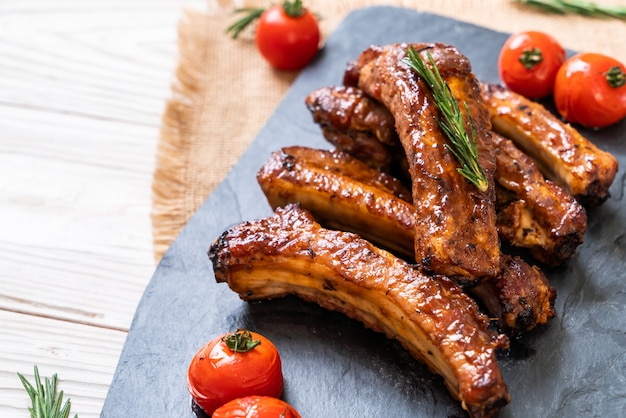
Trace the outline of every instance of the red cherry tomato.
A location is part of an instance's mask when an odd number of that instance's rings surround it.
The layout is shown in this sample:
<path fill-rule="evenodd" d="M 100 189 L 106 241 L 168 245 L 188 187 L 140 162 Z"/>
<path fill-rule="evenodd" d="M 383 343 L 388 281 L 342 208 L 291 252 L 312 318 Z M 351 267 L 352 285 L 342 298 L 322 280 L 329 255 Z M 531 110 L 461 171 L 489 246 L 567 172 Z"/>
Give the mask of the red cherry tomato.
<path fill-rule="evenodd" d="M 610 125 L 617 122 L 626 117 L 626 68 L 622 63 L 606 55 L 594 53 L 580 53 L 568 59 L 558 72 L 555 84 L 554 99 L 556 108 L 563 118 L 570 122 L 593 128 L 598 128 Z"/>
<path fill-rule="evenodd" d="M 565 60 L 566 56 L 564 48 L 551 36 L 537 31 L 525 31 L 510 36 L 503 46 L 500 52 L 498 64 L 501 79 L 508 88 L 517 93 L 532 99 L 537 99 L 549 96 L 552 92 L 557 71 Z"/>
<path fill-rule="evenodd" d="M 268 339 L 257 333 L 244 330 L 239 330 L 213 339 L 199 350 L 191 361 L 187 375 L 188 387 L 193 399 L 201 409 L 210 415 L 218 407 L 234 399 L 252 395 L 280 397 L 283 387 L 283 377 L 280 356 L 275 346 Z"/>
<path fill-rule="evenodd" d="M 285 2 L 281 5 L 272 6 L 262 13 L 259 19 L 255 37 L 257 47 L 263 57 L 274 67 L 281 70 L 299 70 L 306 66 L 317 53 L 320 39 L 320 32 L 317 20 L 309 10 L 303 7 L 300 1 L 296 0 L 291 2 Z"/>
<path fill-rule="evenodd" d="M 301 418 L 301 415 L 289 404 L 277 398 L 261 396 L 248 396 L 250 397 L 239 398 L 229 402 L 219 408 L 213 413 L 212 418 Z"/>

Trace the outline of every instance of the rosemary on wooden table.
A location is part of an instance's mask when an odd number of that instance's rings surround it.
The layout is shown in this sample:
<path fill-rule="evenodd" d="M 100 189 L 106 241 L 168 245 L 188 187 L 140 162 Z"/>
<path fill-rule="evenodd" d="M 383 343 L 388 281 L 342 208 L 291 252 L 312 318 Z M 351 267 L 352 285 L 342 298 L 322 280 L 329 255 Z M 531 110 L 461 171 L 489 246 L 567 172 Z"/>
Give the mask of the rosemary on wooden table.
<path fill-rule="evenodd" d="M 620 5 L 607 5 L 589 1 L 581 0 L 514 0 L 512 1 L 536 7 L 547 12 L 562 14 L 566 14 L 570 13 L 583 15 L 593 17 L 602 17 L 609 18 L 626 19 L 626 6 Z"/>
<path fill-rule="evenodd" d="M 34 384 L 31 384 L 22 374 L 18 373 L 18 376 L 22 383 L 31 400 L 32 406 L 28 408 L 31 418 L 68 418 L 71 406 L 69 398 L 63 404 L 63 391 L 57 392 L 57 375 L 55 374 L 50 378 L 46 377 L 43 385 L 37 366 L 34 366 Z M 75 414 L 74 418 L 79 417 Z"/>
<path fill-rule="evenodd" d="M 445 144 L 446 148 L 450 150 L 461 166 L 456 170 L 481 191 L 486 191 L 488 187 L 488 182 L 482 168 L 479 164 L 475 130 L 468 105 L 464 101 L 464 108 L 471 130 L 471 136 L 465 128 L 464 118 L 457 101 L 452 94 L 448 84 L 443 80 L 431 55 L 427 51 L 427 57 L 431 67 L 427 65 L 416 50 L 411 45 L 407 51 L 407 57 L 404 61 L 426 82 L 432 91 L 435 104 L 443 118 L 437 118 L 437 122 L 450 141 L 451 145 Z"/>

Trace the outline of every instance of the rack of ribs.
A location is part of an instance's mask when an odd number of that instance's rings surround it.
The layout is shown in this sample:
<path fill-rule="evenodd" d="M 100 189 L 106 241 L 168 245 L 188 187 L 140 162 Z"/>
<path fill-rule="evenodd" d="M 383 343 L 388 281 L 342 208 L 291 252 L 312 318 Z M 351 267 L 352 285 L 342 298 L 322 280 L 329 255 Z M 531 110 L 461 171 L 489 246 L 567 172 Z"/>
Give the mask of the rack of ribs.
<path fill-rule="evenodd" d="M 370 47 L 358 57 L 358 86 L 371 97 L 380 102 L 391 112 L 395 121 L 395 127 L 406 155 L 411 179 L 413 200 L 419 215 L 416 226 L 414 247 L 416 260 L 428 271 L 449 276 L 461 276 L 469 283 L 474 283 L 485 277 L 494 277 L 500 269 L 500 247 L 496 227 L 494 178 L 495 164 L 493 156 L 486 146 L 486 139 L 490 134 L 489 112 L 480 99 L 479 85 L 471 70 L 469 60 L 453 47 L 440 44 L 418 44 L 413 46 L 419 53 L 430 52 L 442 76 L 458 101 L 467 103 L 473 119 L 480 164 L 488 179 L 489 187 L 486 192 L 481 192 L 471 184 L 457 171 L 458 163 L 446 147 L 447 139 L 436 121 L 437 111 L 429 88 L 407 64 L 403 63 L 408 45 L 398 44 L 384 47 Z"/>
<path fill-rule="evenodd" d="M 490 110 L 493 130 L 514 141 L 517 146 L 534 160 L 543 174 L 570 193 L 584 205 L 592 206 L 602 204 L 609 196 L 609 189 L 618 170 L 618 163 L 614 156 L 598 148 L 570 125 L 562 122 L 540 104 L 513 92 L 503 86 L 483 83 L 481 87 L 482 97 Z"/>
<path fill-rule="evenodd" d="M 208 252 L 218 282 L 224 282 L 244 300 L 250 301 L 294 295 L 330 310 L 338 311 L 399 342 L 416 358 L 422 360 L 432 371 L 441 375 L 450 392 L 473 417 L 490 417 L 509 401 L 508 390 L 496 361 L 496 350 L 508 346 L 508 339 L 488 329 L 489 320 L 459 286 L 442 276 L 426 276 L 387 251 L 381 250 L 353 233 L 322 228 L 309 213 L 293 204 L 283 208 L 278 208 L 274 216 L 258 220 L 245 222 L 230 228 L 214 241 Z"/>
<path fill-rule="evenodd" d="M 515 247 L 526 248 L 535 259 L 551 266 L 561 265 L 575 254 L 577 248 L 583 241 L 586 228 L 586 210 L 572 196 L 550 180 L 546 180 L 536 166 L 533 160 L 516 147 L 510 140 L 492 132 L 489 147 L 495 158 L 496 168 L 494 175 L 496 190 L 496 224 L 499 236 L 502 241 Z M 367 109 L 378 114 L 386 114 L 393 119 L 384 106 L 354 87 L 323 87 L 312 92 L 307 98 L 307 102 L 316 104 L 309 107 L 314 116 L 314 121 L 319 124 L 323 132 L 330 129 L 347 137 L 353 136 L 350 132 L 352 124 L 349 120 L 350 114 L 343 113 L 341 109 L 346 107 Z M 363 154 L 355 155 L 348 150 L 338 147 L 336 148 L 367 162 L 368 155 Z M 394 152 L 402 154 L 395 157 L 389 156 L 389 160 L 399 161 L 406 158 L 401 150 L 389 151 L 390 154 Z M 379 135 L 393 139 L 393 132 L 381 133 L 379 127 Z M 392 123 L 386 123 L 385 128 L 396 132 Z M 404 170 L 392 170 L 397 175 L 403 175 Z M 345 114 L 341 124 L 337 123 L 340 114 Z M 360 130 L 364 132 L 369 126 L 361 124 Z M 348 106 L 348 102 L 367 103 L 367 105 L 355 104 Z M 360 119 L 368 119 L 365 115 Z"/>
<path fill-rule="evenodd" d="M 298 203 L 326 227 L 353 232 L 379 246 L 388 250 L 410 262 L 414 261 L 413 245 L 416 220 L 415 209 L 411 203 L 403 198 L 409 192 L 389 176 L 374 169 L 344 153 L 293 146 L 274 152 L 258 172 L 257 179 L 272 208 L 277 209 L 293 203 Z M 556 294 L 543 273 L 520 259 L 502 255 L 500 272 L 496 277 L 484 279 L 471 290 L 498 320 L 498 326 L 509 335 L 519 335 L 545 323 L 554 316 L 554 302 Z"/>
<path fill-rule="evenodd" d="M 488 180 L 488 190 L 480 191 L 458 173 L 458 165 L 437 122 L 439 114 L 429 87 L 404 61 L 409 44 L 397 44 L 384 47 L 372 46 L 350 63 L 344 74 L 344 87 L 321 88 L 307 96 L 306 104 L 335 152 L 293 146 L 274 152 L 256 177 L 276 215 L 231 227 L 213 242 L 208 252 L 217 282 L 224 282 L 244 300 L 251 301 L 294 295 L 355 319 L 397 341 L 417 359 L 442 376 L 450 392 L 473 417 L 490 417 L 509 402 L 508 390 L 496 362 L 495 351 L 508 346 L 509 338 L 490 327 L 490 319 L 480 311 L 476 299 L 497 319 L 500 329 L 512 337 L 545 323 L 554 316 L 555 291 L 539 268 L 501 251 L 500 240 L 529 249 L 534 258 L 549 264 L 560 264 L 571 257 L 582 242 L 586 226 L 586 213 L 579 201 L 593 206 L 605 200 L 618 167 L 614 157 L 596 148 L 570 127 L 559 122 L 542 107 L 494 86 L 480 85 L 472 73 L 469 60 L 453 47 L 442 44 L 411 44 L 423 56 L 427 50 L 456 100 L 464 104 L 473 122 L 465 115 L 466 130 L 475 129 L 479 162 Z M 492 121 L 495 129 L 513 138 L 517 145 L 492 131 Z M 410 191 L 400 179 L 410 180 Z"/>

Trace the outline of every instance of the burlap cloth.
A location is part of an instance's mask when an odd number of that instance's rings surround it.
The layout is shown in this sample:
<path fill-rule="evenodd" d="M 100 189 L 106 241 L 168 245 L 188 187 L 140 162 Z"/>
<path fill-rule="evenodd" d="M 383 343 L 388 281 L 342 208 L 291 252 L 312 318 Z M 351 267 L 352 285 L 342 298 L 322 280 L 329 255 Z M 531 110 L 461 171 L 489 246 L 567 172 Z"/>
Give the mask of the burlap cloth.
<path fill-rule="evenodd" d="M 153 206 L 152 215 L 155 258 L 157 262 L 185 224 L 239 158 L 272 113 L 296 76 L 297 72 L 280 72 L 272 70 L 257 53 L 251 33 L 234 41 L 225 34 L 225 28 L 236 19 L 231 12 L 236 7 L 250 6 L 265 7 L 278 1 L 265 0 L 245 1 L 208 0 L 206 11 L 185 10 L 179 25 L 179 59 L 171 96 L 164 113 L 153 184 Z M 326 37 L 351 10 L 376 4 L 396 5 L 439 14 L 505 32 L 533 29 L 546 31 L 554 36 L 568 49 L 604 52 L 626 63 L 626 25 L 624 21 L 590 18 L 574 15 L 559 15 L 547 14 L 509 0 L 414 0 L 410 1 L 336 0 L 304 0 L 305 6 L 322 15 L 321 28 Z M 624 4 L 624 1 L 598 0 L 604 4 Z"/>

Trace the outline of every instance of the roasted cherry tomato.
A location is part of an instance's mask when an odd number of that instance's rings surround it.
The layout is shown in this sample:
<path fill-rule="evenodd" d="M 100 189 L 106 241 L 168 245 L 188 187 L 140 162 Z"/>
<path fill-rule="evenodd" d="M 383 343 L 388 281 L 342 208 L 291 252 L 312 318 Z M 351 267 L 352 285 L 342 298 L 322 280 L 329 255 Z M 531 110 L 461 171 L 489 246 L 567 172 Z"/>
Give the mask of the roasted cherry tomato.
<path fill-rule="evenodd" d="M 259 19 L 255 37 L 257 47 L 263 57 L 274 67 L 281 70 L 299 70 L 306 66 L 317 53 L 320 39 L 320 31 L 316 17 L 308 9 L 304 8 L 301 0 L 285 1 L 280 5 L 274 5 L 263 12 Z"/>
<path fill-rule="evenodd" d="M 283 377 L 280 357 L 276 347 L 265 337 L 257 333 L 245 330 L 239 330 L 213 339 L 199 350 L 191 361 L 187 375 L 188 387 L 193 399 L 204 412 L 211 415 L 216 408 L 234 399 L 252 395 L 280 397 L 283 387 Z"/>
<path fill-rule="evenodd" d="M 567 60 L 558 72 L 555 84 L 554 99 L 556 108 L 563 118 L 570 122 L 593 128 L 598 128 L 610 125 L 617 122 L 626 117 L 626 67 L 618 61 L 605 55 L 596 53 L 580 53 Z"/>
<path fill-rule="evenodd" d="M 301 415 L 289 404 L 277 398 L 262 396 L 248 396 L 250 397 L 239 398 L 231 401 L 220 407 L 213 413 L 212 418 L 301 418 Z"/>
<path fill-rule="evenodd" d="M 505 85 L 514 92 L 533 99 L 537 99 L 549 96 L 552 92 L 556 75 L 566 56 L 564 48 L 551 36 L 537 31 L 525 31 L 510 36 L 503 46 L 500 52 L 498 64 L 500 76 Z"/>

